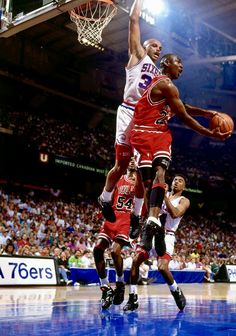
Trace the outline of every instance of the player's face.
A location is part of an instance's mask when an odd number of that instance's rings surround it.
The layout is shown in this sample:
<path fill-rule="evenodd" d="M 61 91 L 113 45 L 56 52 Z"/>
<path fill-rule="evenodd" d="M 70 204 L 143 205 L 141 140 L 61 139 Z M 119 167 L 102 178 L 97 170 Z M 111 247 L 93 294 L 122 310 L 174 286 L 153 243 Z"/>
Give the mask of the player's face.
<path fill-rule="evenodd" d="M 173 57 L 169 59 L 168 67 L 168 71 L 171 76 L 172 79 L 177 79 L 181 74 L 183 70 L 183 65 L 181 59 L 177 56 L 171 56 Z"/>
<path fill-rule="evenodd" d="M 172 185 L 172 190 L 177 191 L 183 191 L 185 187 L 185 182 L 184 178 L 180 176 L 176 176 L 173 180 Z"/>
<path fill-rule="evenodd" d="M 136 171 L 136 166 L 134 158 L 133 160 L 132 158 L 129 164 L 128 169 L 130 171 Z"/>
<path fill-rule="evenodd" d="M 154 62 L 156 62 L 160 56 L 161 50 L 162 50 L 162 46 L 160 42 L 160 41 L 152 39 L 153 40 L 148 40 L 145 48 L 148 55 L 152 60 Z"/>

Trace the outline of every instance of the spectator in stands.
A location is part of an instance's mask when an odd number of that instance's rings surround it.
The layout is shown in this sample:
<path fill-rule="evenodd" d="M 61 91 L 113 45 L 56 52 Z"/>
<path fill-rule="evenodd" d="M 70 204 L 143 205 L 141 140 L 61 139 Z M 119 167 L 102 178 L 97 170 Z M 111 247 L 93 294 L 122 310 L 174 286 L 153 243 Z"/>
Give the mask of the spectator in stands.
<path fill-rule="evenodd" d="M 68 261 L 69 265 L 69 267 L 81 267 L 81 258 L 82 254 L 81 250 L 77 250 L 74 255 L 71 256 Z"/>
<path fill-rule="evenodd" d="M 32 256 L 31 250 L 29 245 L 26 245 L 21 247 L 20 246 L 20 250 L 19 248 L 18 254 L 24 256 Z"/>
<path fill-rule="evenodd" d="M 172 258 L 169 263 L 169 269 L 172 270 L 179 270 L 180 268 L 180 264 L 178 256 L 175 254 L 174 255 L 173 253 Z"/>
<path fill-rule="evenodd" d="M 195 259 L 200 257 L 199 253 L 195 250 L 197 249 L 193 249 L 190 255 L 191 258 L 195 258 Z"/>
<path fill-rule="evenodd" d="M 88 268 L 92 266 L 93 265 L 95 264 L 92 261 L 92 259 L 91 252 L 87 250 L 86 250 L 84 251 L 83 251 L 81 259 L 80 258 L 81 265 L 80 267 L 84 268 Z"/>
<path fill-rule="evenodd" d="M 206 257 L 201 259 L 202 265 L 202 269 L 206 271 L 204 278 L 207 282 L 212 282 L 213 277 L 213 273 L 212 273 L 210 264 L 209 259 L 210 258 Z"/>
<path fill-rule="evenodd" d="M 196 268 L 196 259 L 191 257 L 192 256 L 188 256 L 187 259 L 186 265 L 185 269 L 188 270 L 195 270 Z"/>
<path fill-rule="evenodd" d="M 14 244 L 10 241 L 8 241 L 7 245 L 6 245 L 2 254 L 3 255 L 14 255 L 15 253 L 15 249 Z"/>
<path fill-rule="evenodd" d="M 17 241 L 18 248 L 19 247 L 23 247 L 21 246 L 29 245 L 29 243 L 28 238 L 26 234 L 23 234 Z"/>
<path fill-rule="evenodd" d="M 45 257 L 49 257 L 50 255 L 49 248 L 45 246 L 44 246 L 40 252 L 40 256 Z"/>
<path fill-rule="evenodd" d="M 8 230 L 3 226 L 1 226 L 0 229 L 0 246 L 5 246 L 7 244 L 7 240 L 11 238 L 10 233 L 9 235 L 9 230 Z"/>
<path fill-rule="evenodd" d="M 68 277 L 67 272 L 69 272 L 68 265 L 68 260 L 66 255 L 65 252 L 62 251 L 60 254 L 59 258 L 57 260 L 58 264 L 58 268 L 60 276 L 62 277 L 66 284 L 67 285 L 71 284 L 72 282 L 72 280 L 69 280 Z"/>
<path fill-rule="evenodd" d="M 200 257 L 196 257 L 195 260 L 196 265 L 196 269 L 202 269 L 203 265 L 203 264 L 200 259 Z"/>
<path fill-rule="evenodd" d="M 38 249 L 37 245 L 33 245 L 32 244 L 31 249 L 32 256 L 37 256 L 38 254 Z"/>

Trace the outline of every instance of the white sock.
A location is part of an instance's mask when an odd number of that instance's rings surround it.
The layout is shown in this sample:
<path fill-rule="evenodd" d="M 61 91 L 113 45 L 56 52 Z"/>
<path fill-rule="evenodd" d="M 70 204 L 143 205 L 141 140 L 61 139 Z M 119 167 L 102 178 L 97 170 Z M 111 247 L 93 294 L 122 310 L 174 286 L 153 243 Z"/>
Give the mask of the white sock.
<path fill-rule="evenodd" d="M 124 282 L 124 273 L 122 276 L 117 276 L 116 274 L 116 282 Z"/>
<path fill-rule="evenodd" d="M 142 209 L 144 201 L 144 198 L 137 198 L 135 195 L 134 200 L 134 206 L 133 211 L 136 216 L 140 216 L 141 214 Z"/>
<path fill-rule="evenodd" d="M 109 202 L 113 199 L 112 198 L 113 191 L 109 192 L 104 189 L 101 195 L 100 196 L 101 200 L 104 202 Z"/>
<path fill-rule="evenodd" d="M 137 285 L 129 285 L 129 294 L 137 294 Z"/>
<path fill-rule="evenodd" d="M 107 277 L 103 279 L 100 278 L 100 282 L 101 286 L 108 286 L 109 284 L 108 278 Z"/>
<path fill-rule="evenodd" d="M 151 221 L 155 223 L 159 226 L 161 227 L 162 226 L 159 218 L 153 217 L 154 216 L 149 216 L 147 220 L 147 223 Z"/>
<path fill-rule="evenodd" d="M 170 290 L 172 291 L 176 291 L 178 287 L 177 283 L 175 281 L 175 279 L 172 285 L 169 285 Z"/>

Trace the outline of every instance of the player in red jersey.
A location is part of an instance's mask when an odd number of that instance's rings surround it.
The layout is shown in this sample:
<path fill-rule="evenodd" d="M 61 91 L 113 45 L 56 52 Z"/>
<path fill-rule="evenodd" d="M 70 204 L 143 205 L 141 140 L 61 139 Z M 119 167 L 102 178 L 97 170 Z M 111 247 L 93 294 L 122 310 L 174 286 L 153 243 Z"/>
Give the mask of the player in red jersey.
<path fill-rule="evenodd" d="M 102 308 L 105 309 L 109 308 L 112 303 L 117 305 L 123 303 L 125 289 L 123 269 L 123 259 L 121 255 L 121 251 L 123 247 L 129 245 L 130 215 L 133 207 L 134 191 L 137 173 L 134 159 L 132 159 L 127 170 L 127 174 L 122 176 L 117 185 L 113 199 L 113 208 L 116 215 L 116 220 L 115 224 L 105 220 L 98 235 L 98 240 L 93 252 L 97 271 L 100 279 L 102 294 Z M 113 290 L 109 284 L 109 281 L 106 273 L 104 255 L 105 250 L 111 246 L 112 248 L 111 254 L 116 271 L 116 288 Z"/>
<path fill-rule="evenodd" d="M 223 140 L 229 136 L 230 132 L 222 134 L 218 128 L 211 130 L 204 127 L 195 120 L 191 115 L 200 115 L 211 119 L 217 112 L 203 109 L 186 105 L 181 101 L 177 87 L 173 84 L 172 80 L 177 79 L 181 74 L 183 70 L 183 66 L 180 58 L 174 54 L 168 54 L 163 56 L 160 63 L 161 75 L 154 78 L 142 97 L 136 106 L 134 116 L 134 127 L 131 133 L 131 143 L 138 154 L 138 167 L 141 173 L 143 181 L 148 197 L 149 214 L 142 233 L 141 248 L 135 256 L 133 261 L 135 266 L 131 269 L 131 284 L 137 284 L 139 268 L 142 262 L 148 259 L 148 251 L 151 251 L 153 237 L 155 234 L 155 248 L 157 253 L 160 257 L 164 255 L 166 251 L 166 247 L 164 237 L 164 230 L 159 220 L 159 216 L 165 193 L 165 173 L 171 158 L 171 152 L 172 136 L 168 126 L 168 121 L 172 115 L 176 115 L 189 127 L 195 131 L 203 135 Z"/>
<path fill-rule="evenodd" d="M 171 132 L 168 126 L 168 120 L 174 115 L 178 116 L 186 125 L 195 131 L 203 135 L 223 140 L 229 136 L 229 132 L 222 134 L 218 128 L 213 130 L 204 127 L 195 120 L 191 115 L 200 115 L 210 119 L 218 112 L 193 107 L 186 105 L 181 101 L 177 87 L 173 84 L 172 80 L 177 79 L 181 74 L 183 70 L 183 66 L 180 58 L 174 54 L 168 54 L 163 56 L 160 63 L 161 75 L 155 77 L 148 88 L 143 95 L 136 106 L 134 116 L 134 127 L 131 133 L 131 143 L 137 153 L 138 159 L 138 167 L 141 173 L 143 182 L 146 190 L 150 192 L 149 203 L 149 213 L 142 239 L 143 245 L 148 252 L 151 248 L 151 238 L 156 230 L 160 231 L 160 235 L 163 239 L 163 230 L 158 219 L 165 192 L 165 173 L 171 158 L 171 149 L 172 137 Z M 160 249 L 165 249 L 165 245 L 160 243 Z M 155 176 L 153 180 L 153 169 L 155 172 Z"/>

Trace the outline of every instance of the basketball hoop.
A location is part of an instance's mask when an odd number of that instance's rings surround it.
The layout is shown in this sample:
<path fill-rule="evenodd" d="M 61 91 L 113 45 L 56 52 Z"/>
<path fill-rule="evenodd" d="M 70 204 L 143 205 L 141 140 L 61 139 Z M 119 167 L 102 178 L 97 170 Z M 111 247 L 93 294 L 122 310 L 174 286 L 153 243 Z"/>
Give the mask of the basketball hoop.
<path fill-rule="evenodd" d="M 90 45 L 95 46 L 99 44 L 102 40 L 102 34 L 103 30 L 117 13 L 117 8 L 112 0 L 89 0 L 88 2 L 81 5 L 75 8 L 69 12 L 71 21 L 75 23 L 77 27 L 78 39 L 79 43 L 87 46 Z"/>

